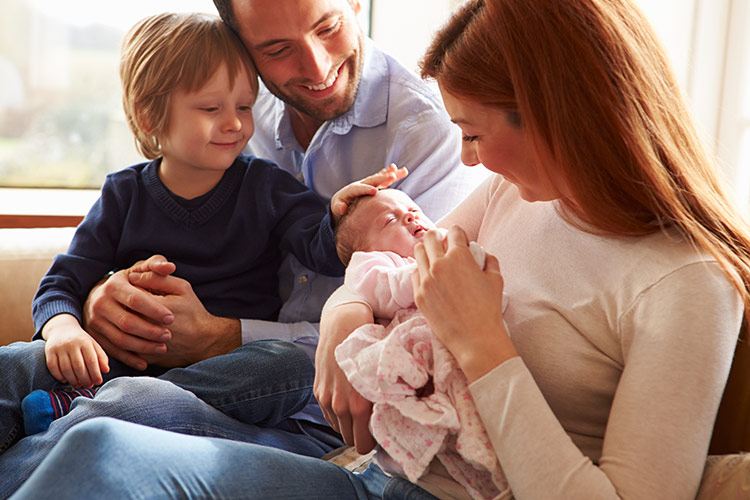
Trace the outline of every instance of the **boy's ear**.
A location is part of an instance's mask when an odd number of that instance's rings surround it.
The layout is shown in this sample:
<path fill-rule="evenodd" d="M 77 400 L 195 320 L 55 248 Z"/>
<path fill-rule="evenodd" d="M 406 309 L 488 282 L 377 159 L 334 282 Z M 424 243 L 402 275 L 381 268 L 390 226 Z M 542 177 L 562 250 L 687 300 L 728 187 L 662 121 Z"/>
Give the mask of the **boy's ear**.
<path fill-rule="evenodd" d="M 349 0 L 349 2 L 355 14 L 355 15 L 359 15 L 361 10 L 361 4 L 359 0 Z"/>
<path fill-rule="evenodd" d="M 136 119 L 138 123 L 138 125 L 146 134 L 153 135 L 153 131 L 154 129 L 153 125 L 146 115 L 141 112 L 136 115 Z"/>

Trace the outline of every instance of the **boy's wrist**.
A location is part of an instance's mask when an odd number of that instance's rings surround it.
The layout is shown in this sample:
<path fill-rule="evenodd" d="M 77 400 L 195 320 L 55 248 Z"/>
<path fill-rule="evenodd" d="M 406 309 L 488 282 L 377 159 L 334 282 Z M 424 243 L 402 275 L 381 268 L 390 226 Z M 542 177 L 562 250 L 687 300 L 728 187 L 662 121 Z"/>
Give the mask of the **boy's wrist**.
<path fill-rule="evenodd" d="M 80 328 L 77 318 L 71 314 L 67 313 L 62 313 L 54 316 L 47 321 L 41 330 L 41 335 L 44 340 L 49 340 L 52 335 L 61 328 L 76 327 Z"/>

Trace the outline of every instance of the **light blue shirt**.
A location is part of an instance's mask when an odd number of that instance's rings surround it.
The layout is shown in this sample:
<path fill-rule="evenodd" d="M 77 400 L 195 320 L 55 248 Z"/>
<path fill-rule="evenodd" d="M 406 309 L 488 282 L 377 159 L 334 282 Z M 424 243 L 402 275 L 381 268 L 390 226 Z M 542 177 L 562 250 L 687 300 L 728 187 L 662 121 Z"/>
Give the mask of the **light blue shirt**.
<path fill-rule="evenodd" d="M 258 157 L 271 159 L 326 199 L 346 184 L 367 176 L 392 163 L 409 169 L 409 176 L 394 186 L 409 194 L 433 221 L 442 217 L 469 194 L 486 176 L 486 169 L 465 167 L 460 161 L 460 129 L 450 122 L 435 84 L 426 82 L 378 49 L 371 40 L 367 40 L 361 80 L 354 104 L 348 112 L 322 124 L 305 151 L 293 135 L 288 107 L 262 86 L 253 109 L 255 132 L 246 150 Z M 318 337 L 318 325 L 321 309 L 329 295 L 342 283 L 344 279 L 316 275 L 289 255 L 279 273 L 281 294 L 285 301 L 277 323 L 255 320 L 242 320 L 242 338 L 244 343 L 259 339 L 272 338 L 290 340 L 305 348 L 313 359 Z"/>

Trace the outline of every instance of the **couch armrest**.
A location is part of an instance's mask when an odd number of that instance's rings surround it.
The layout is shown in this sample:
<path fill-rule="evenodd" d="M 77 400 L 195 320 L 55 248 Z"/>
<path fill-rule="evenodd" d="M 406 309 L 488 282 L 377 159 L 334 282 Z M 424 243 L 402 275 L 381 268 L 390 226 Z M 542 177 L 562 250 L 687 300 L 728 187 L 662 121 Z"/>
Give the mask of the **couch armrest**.
<path fill-rule="evenodd" d="M 34 332 L 31 316 L 31 304 L 40 280 L 49 268 L 55 255 L 66 250 L 72 238 L 75 228 L 36 228 L 30 229 L 0 228 L 0 305 L 0 346 L 19 340 L 30 340 Z"/>

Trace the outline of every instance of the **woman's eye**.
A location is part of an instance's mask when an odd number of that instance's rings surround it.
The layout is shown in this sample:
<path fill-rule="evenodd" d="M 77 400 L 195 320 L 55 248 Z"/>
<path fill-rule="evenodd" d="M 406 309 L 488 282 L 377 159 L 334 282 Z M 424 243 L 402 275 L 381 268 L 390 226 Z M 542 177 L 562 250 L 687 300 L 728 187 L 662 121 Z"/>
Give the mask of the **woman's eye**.
<path fill-rule="evenodd" d="M 244 105 L 242 106 L 238 106 L 238 110 L 245 112 L 247 111 L 251 111 L 252 109 L 252 107 L 248 105 Z"/>
<path fill-rule="evenodd" d="M 478 136 L 474 136 L 464 135 L 462 139 L 465 142 L 473 142 L 477 140 L 478 138 Z"/>
<path fill-rule="evenodd" d="M 207 112 L 214 112 L 218 110 L 218 107 L 202 107 L 201 110 Z"/>

